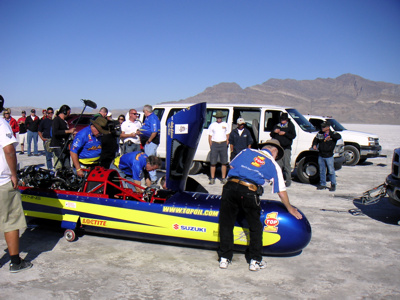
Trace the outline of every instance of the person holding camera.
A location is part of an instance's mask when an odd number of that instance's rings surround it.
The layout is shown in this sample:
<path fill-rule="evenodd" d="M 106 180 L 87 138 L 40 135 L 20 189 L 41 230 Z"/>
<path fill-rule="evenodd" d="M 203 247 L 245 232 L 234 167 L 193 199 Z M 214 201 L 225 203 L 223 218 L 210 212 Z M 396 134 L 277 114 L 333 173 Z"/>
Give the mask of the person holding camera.
<path fill-rule="evenodd" d="M 283 178 L 282 170 L 276 162 L 279 159 L 284 155 L 284 151 L 278 140 L 272 139 L 259 145 L 262 150 L 256 150 L 247 148 L 240 152 L 231 162 L 230 166 L 231 168 L 228 174 L 228 180 L 223 189 L 219 214 L 219 236 L 220 242 L 218 252 L 221 269 L 226 269 L 231 262 L 233 254 L 233 246 L 234 240 L 233 231 L 238 213 L 243 213 L 249 226 L 250 236 L 250 240 L 247 257 L 250 261 L 249 268 L 250 271 L 256 271 L 266 268 L 266 263 L 262 261 L 262 244 L 263 225 L 260 220 L 261 213 L 260 202 L 260 197 L 263 193 L 263 185 L 267 182 L 272 182 L 273 193 L 277 193 L 289 213 L 298 219 L 302 219 L 300 212 L 290 204 Z"/>
<path fill-rule="evenodd" d="M 118 141 L 121 133 L 120 124 L 118 120 L 113 120 L 111 112 L 107 113 L 107 125 L 109 129 L 110 133 L 103 135 L 101 140 L 102 148 L 99 161 L 99 165 L 107 169 L 110 168 L 113 161 L 118 153 L 119 148 Z"/>
<path fill-rule="evenodd" d="M 67 105 L 63 104 L 55 115 L 57 116 L 53 119 L 51 131 L 51 136 L 50 149 L 52 149 L 54 155 L 53 157 L 55 161 L 54 166 L 55 169 L 65 168 L 67 169 L 71 168 L 70 161 L 70 155 L 69 150 L 66 144 L 69 142 L 69 138 L 71 134 L 75 134 L 77 128 L 69 128 L 66 118 L 71 114 L 71 108 Z"/>
<path fill-rule="evenodd" d="M 123 148 L 123 154 L 124 154 L 136 151 L 140 151 L 140 140 L 138 132 L 142 126 L 141 121 L 137 120 L 140 115 L 135 109 L 130 109 L 129 114 L 129 119 L 123 122 L 121 126 L 121 133 L 120 138 L 124 141 Z"/>

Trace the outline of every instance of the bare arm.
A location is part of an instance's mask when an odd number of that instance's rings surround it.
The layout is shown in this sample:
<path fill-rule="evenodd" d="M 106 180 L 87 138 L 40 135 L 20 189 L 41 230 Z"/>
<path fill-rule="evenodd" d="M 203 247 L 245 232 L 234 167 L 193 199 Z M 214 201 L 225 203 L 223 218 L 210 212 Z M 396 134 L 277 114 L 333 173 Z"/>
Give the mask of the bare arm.
<path fill-rule="evenodd" d="M 83 177 L 84 176 L 84 172 L 81 170 L 79 160 L 78 154 L 73 152 L 70 152 L 70 154 L 73 164 L 77 171 L 77 174 L 79 177 Z"/>
<path fill-rule="evenodd" d="M 4 147 L 3 146 L 4 155 L 5 153 L 5 158 L 9 167 L 11 171 L 11 179 L 13 186 L 14 189 L 17 189 L 18 185 L 17 172 L 17 161 L 15 149 L 13 145 L 14 144 L 10 144 Z"/>
<path fill-rule="evenodd" d="M 132 132 L 134 133 L 130 133 L 128 134 L 123 131 L 122 130 L 120 137 L 121 138 L 123 139 L 132 137 L 132 138 L 136 137 L 136 133 Z"/>
<path fill-rule="evenodd" d="M 44 138 L 42 132 L 38 131 L 38 133 L 39 137 L 43 140 L 41 141 L 47 141 L 47 138 Z"/>
<path fill-rule="evenodd" d="M 289 201 L 288 195 L 286 191 L 280 191 L 282 192 L 278 192 L 278 196 L 279 196 L 282 202 L 285 206 L 289 212 L 291 214 L 298 219 L 302 219 L 302 215 L 298 212 L 298 210 L 291 205 Z"/>
<path fill-rule="evenodd" d="M 145 143 L 151 143 L 153 139 L 157 136 L 157 132 L 153 132 L 153 134 L 152 132 L 147 142 Z"/>

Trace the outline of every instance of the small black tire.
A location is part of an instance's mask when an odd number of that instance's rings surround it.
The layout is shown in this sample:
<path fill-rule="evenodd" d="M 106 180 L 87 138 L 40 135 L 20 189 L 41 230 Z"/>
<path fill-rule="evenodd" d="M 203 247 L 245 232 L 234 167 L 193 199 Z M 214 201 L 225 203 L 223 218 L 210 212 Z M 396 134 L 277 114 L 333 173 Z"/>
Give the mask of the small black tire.
<path fill-rule="evenodd" d="M 201 162 L 197 161 L 193 161 L 190 169 L 189 172 L 190 175 L 194 175 L 198 174 L 201 170 L 203 166 Z"/>
<path fill-rule="evenodd" d="M 360 153 L 358 149 L 355 146 L 351 145 L 345 145 L 344 148 L 344 152 L 343 154 L 345 158 L 345 163 L 343 163 L 347 166 L 353 166 L 357 165 L 360 159 Z"/>

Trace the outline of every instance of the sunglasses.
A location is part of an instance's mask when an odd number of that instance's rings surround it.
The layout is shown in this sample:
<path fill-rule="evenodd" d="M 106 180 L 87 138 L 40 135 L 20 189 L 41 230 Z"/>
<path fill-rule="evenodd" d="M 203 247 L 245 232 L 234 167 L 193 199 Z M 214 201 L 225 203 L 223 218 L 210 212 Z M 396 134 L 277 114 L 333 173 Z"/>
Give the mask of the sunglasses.
<path fill-rule="evenodd" d="M 53 114 L 55 112 L 50 111 L 52 112 L 47 112 L 47 114 Z"/>
<path fill-rule="evenodd" d="M 124 119 L 120 118 L 121 119 L 117 119 L 120 121 L 124 121 Z"/>

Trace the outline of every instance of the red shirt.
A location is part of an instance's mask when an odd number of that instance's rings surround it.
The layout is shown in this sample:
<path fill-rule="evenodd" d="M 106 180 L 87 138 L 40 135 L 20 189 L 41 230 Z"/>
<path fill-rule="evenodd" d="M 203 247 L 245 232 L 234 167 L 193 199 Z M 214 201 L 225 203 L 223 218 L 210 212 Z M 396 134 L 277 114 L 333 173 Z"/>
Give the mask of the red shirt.
<path fill-rule="evenodd" d="M 15 137 L 16 137 L 16 133 L 20 132 L 19 131 L 19 127 L 17 122 L 14 118 L 10 116 L 10 119 L 9 120 L 5 119 L 9 124 L 12 129 L 14 136 Z"/>

